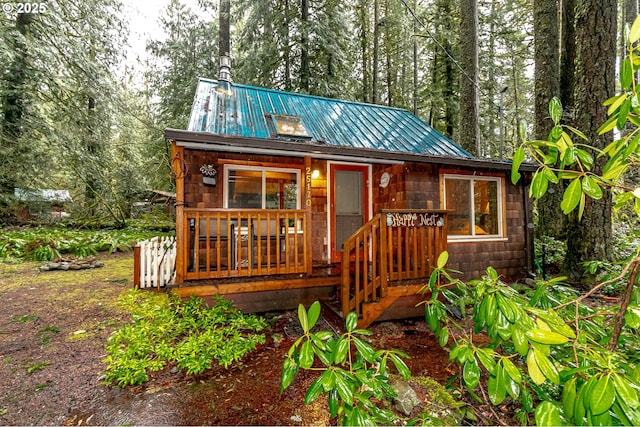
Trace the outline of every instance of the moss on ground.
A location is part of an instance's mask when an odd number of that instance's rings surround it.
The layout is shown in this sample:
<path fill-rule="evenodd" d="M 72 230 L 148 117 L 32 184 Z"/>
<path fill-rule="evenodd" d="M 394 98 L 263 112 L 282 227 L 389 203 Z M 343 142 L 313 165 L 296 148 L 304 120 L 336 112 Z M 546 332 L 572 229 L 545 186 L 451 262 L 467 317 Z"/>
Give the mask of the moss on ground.
<path fill-rule="evenodd" d="M 0 264 L 0 295 L 19 292 L 26 300 L 37 298 L 38 304 L 33 306 L 25 316 L 37 316 L 51 310 L 56 311 L 58 320 L 62 320 L 67 316 L 78 312 L 99 310 L 123 312 L 117 302 L 118 296 L 125 289 L 132 288 L 133 270 L 133 261 L 130 254 L 100 257 L 105 267 L 91 269 L 62 271 L 62 270 L 41 272 L 38 268 L 43 263 L 33 262 L 25 262 L 18 264 Z M 78 329 L 85 330 L 83 334 L 73 334 L 77 331 L 70 331 L 67 339 L 72 340 L 84 339 L 93 336 L 110 325 L 106 325 L 88 318 Z"/>
<path fill-rule="evenodd" d="M 412 377 L 409 382 L 417 385 L 425 395 L 423 403 L 424 409 L 419 416 L 420 421 L 419 425 L 450 426 L 460 425 L 463 418 L 463 413 L 460 409 L 466 404 L 455 400 L 443 386 L 431 377 Z"/>
<path fill-rule="evenodd" d="M 0 274 L 0 287 L 5 291 L 13 291 L 19 289 L 39 288 L 44 285 L 51 286 L 55 289 L 65 287 L 68 292 L 68 287 L 81 287 L 91 282 L 120 283 L 132 283 L 133 275 L 132 257 L 117 256 L 103 259 L 104 267 L 100 268 L 82 270 L 54 271 L 41 272 L 37 269 L 43 263 L 31 262 L 26 262 L 18 264 L 0 264 L 2 272 Z"/>

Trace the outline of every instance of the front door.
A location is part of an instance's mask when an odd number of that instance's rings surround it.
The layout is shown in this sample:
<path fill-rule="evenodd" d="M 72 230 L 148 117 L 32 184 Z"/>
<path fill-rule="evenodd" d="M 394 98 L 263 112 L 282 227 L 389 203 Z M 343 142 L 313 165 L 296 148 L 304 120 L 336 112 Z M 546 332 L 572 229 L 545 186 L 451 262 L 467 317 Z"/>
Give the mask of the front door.
<path fill-rule="evenodd" d="M 330 170 L 331 188 L 330 210 L 331 224 L 331 257 L 333 262 L 342 262 L 343 242 L 348 238 L 368 220 L 368 167 L 360 165 L 331 164 Z"/>

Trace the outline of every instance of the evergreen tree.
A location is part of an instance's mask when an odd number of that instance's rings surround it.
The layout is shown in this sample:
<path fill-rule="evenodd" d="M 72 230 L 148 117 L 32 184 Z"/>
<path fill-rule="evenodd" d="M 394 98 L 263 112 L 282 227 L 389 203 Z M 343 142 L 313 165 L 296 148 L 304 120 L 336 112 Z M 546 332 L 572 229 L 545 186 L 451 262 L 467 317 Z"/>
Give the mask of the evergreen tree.
<path fill-rule="evenodd" d="M 127 35 L 122 6 L 118 0 L 89 0 L 82 2 L 58 0 L 46 3 L 46 11 L 28 16 L 0 16 L 0 27 L 4 30 L 0 36 L 0 62 L 7 71 L 0 80 L 1 130 L 0 180 L 5 192 L 12 192 L 15 185 L 33 188 L 62 188 L 71 190 L 75 202 L 72 213 L 77 217 L 87 214 L 105 218 L 123 225 L 132 203 L 148 181 L 141 164 L 153 158 L 158 158 L 150 141 L 160 135 L 148 116 L 149 106 L 135 93 L 118 83 L 124 42 Z M 166 143 L 160 138 L 163 151 Z"/>
<path fill-rule="evenodd" d="M 479 148 L 479 114 L 478 109 L 479 97 L 477 89 L 478 85 L 478 15 L 477 0 L 460 0 L 460 61 L 463 72 L 460 78 L 460 133 L 458 141 L 463 148 L 472 153 L 480 155 Z"/>
<path fill-rule="evenodd" d="M 309 93 L 314 95 L 347 99 L 354 99 L 355 95 L 354 86 L 350 80 L 353 69 L 355 45 L 352 39 L 348 21 L 348 17 L 342 1 L 336 0 L 326 0 L 321 7 L 311 7 L 309 11 L 309 31 L 307 32 L 309 49 Z"/>
<path fill-rule="evenodd" d="M 507 2 L 495 0 L 479 8 L 479 41 L 480 127 L 482 138 L 482 156 L 502 159 L 509 158 L 518 144 L 520 135 L 518 130 L 521 123 L 532 123 L 533 111 L 531 103 L 532 82 L 528 72 L 533 61 L 532 49 L 529 42 L 533 33 L 531 3 L 527 0 L 518 0 Z"/>
<path fill-rule="evenodd" d="M 157 110 L 158 125 L 163 128 L 168 127 L 179 129 L 186 129 L 198 77 L 217 79 L 218 68 L 218 29 L 213 14 L 203 17 L 182 4 L 179 0 L 171 0 L 160 20 L 167 38 L 163 40 L 153 40 L 148 43 L 147 50 L 152 54 L 152 66 L 148 73 L 148 78 L 152 91 L 159 99 Z"/>
<path fill-rule="evenodd" d="M 30 128 L 29 124 L 34 118 L 32 106 L 35 100 L 35 90 L 37 86 L 38 74 L 34 66 L 35 56 L 35 48 L 38 42 L 38 37 L 33 30 L 33 22 L 38 19 L 38 15 L 22 13 L 9 20 L 4 14 L 0 19 L 0 26 L 2 30 L 0 42 L 3 53 L 0 57 L 3 65 L 3 83 L 0 89 L 0 193 L 12 193 L 14 188 L 27 181 L 26 175 L 19 172 L 28 170 L 32 172 L 32 164 L 28 159 L 34 155 L 35 149 L 34 145 L 28 143 Z M 22 169 L 15 165 L 24 165 Z"/>
<path fill-rule="evenodd" d="M 236 58 L 235 65 L 234 80 L 243 83 L 289 91 L 309 93 L 314 95 L 352 97 L 353 86 L 347 77 L 353 68 L 352 48 L 347 13 L 343 3 L 336 0 L 318 2 L 279 0 L 269 0 L 253 1 L 243 0 L 237 2 L 237 19 L 244 24 L 238 30 L 237 44 L 231 47 Z"/>
<path fill-rule="evenodd" d="M 354 16 L 352 26 L 356 29 L 355 34 L 357 38 L 358 50 L 358 56 L 355 57 L 355 63 L 353 81 L 360 81 L 356 90 L 358 100 L 362 102 L 370 102 L 372 91 L 372 69 L 371 65 L 372 59 L 372 33 L 371 29 L 372 15 L 368 0 L 357 0 L 353 12 Z"/>
<path fill-rule="evenodd" d="M 560 96 L 560 60 L 559 55 L 560 39 L 559 5 L 556 0 L 535 0 L 534 4 L 535 58 L 535 93 L 534 100 L 535 108 L 534 137 L 538 140 L 546 140 L 553 127 L 553 123 L 549 118 L 549 103 L 552 98 Z M 538 215 L 538 226 L 537 231 L 539 236 L 549 236 L 560 239 L 562 238 L 565 230 L 566 217 L 559 206 L 564 192 L 563 182 L 555 184 L 551 183 L 548 196 L 537 201 Z"/>
<path fill-rule="evenodd" d="M 431 57 L 428 78 L 423 83 L 420 93 L 423 100 L 425 118 L 428 123 L 450 138 L 457 140 L 458 117 L 459 107 L 457 85 L 459 70 L 454 61 L 458 54 L 458 49 L 456 32 L 458 19 L 458 10 L 453 3 L 447 0 L 437 0 L 432 9 L 427 12 L 433 19 L 432 25 L 434 29 L 422 39 L 427 40 Z"/>
<path fill-rule="evenodd" d="M 590 145 L 596 148 L 604 148 L 611 140 L 611 134 L 598 135 L 597 129 L 607 119 L 607 107 L 601 103 L 615 94 L 615 79 L 617 20 L 617 0 L 578 0 L 576 10 L 576 38 L 577 42 L 575 101 L 575 127 L 583 131 L 588 138 Z M 581 221 L 575 212 L 570 215 L 567 233 L 567 254 L 564 266 L 568 274 L 574 279 L 580 279 L 584 273 L 583 262 L 594 260 L 610 260 L 612 245 L 612 200 L 610 191 L 606 190 L 600 200 L 587 199 Z M 595 161 L 594 173 L 601 175 L 605 159 L 593 153 Z"/>

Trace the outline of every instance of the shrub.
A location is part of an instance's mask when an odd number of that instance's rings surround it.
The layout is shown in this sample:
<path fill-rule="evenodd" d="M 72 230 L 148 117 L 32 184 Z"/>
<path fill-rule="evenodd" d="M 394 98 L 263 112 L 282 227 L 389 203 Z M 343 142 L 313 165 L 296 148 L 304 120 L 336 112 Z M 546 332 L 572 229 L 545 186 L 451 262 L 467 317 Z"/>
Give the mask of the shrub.
<path fill-rule="evenodd" d="M 465 283 L 452 277 L 446 270 L 447 253 L 443 252 L 429 282 L 430 299 L 425 302 L 426 320 L 443 347 L 453 340 L 449 357 L 462 367 L 462 383 L 473 395 L 477 389 L 494 405 L 501 405 L 506 399 L 518 404 L 521 408 L 517 415 L 524 425 L 533 414 L 538 425 L 637 425 L 640 420 L 640 398 L 637 391 L 640 383 L 640 372 L 637 349 L 640 344 L 636 331 L 640 326 L 640 308 L 635 295 L 626 317 L 627 325 L 614 348 L 610 348 L 612 339 L 611 321 L 619 307 L 598 307 L 592 302 L 586 305 L 585 300 L 590 294 L 580 295 L 573 289 L 562 285 L 563 277 L 540 282 L 529 292 L 522 295 L 501 281 L 495 270 L 489 267 L 484 278 Z M 467 329 L 453 317 L 451 306 L 461 307 L 462 314 L 467 314 L 466 305 L 470 302 L 471 324 Z M 473 335 L 485 332 L 490 341 L 487 345 L 476 345 Z M 486 385 L 480 380 L 483 375 L 487 378 Z"/>
<path fill-rule="evenodd" d="M 118 230 L 113 229 L 95 230 L 72 230 L 64 228 L 51 228 L 39 227 L 37 228 L 21 228 L 10 231 L 3 230 L 0 234 L 0 260 L 8 260 L 23 259 L 39 261 L 50 261 L 64 255 L 72 255 L 78 257 L 92 256 L 98 252 L 106 252 L 110 253 L 118 251 L 131 251 L 133 243 L 158 235 L 158 232 L 135 227 L 130 227 Z"/>
<path fill-rule="evenodd" d="M 331 331 L 311 332 L 320 315 L 320 303 L 316 301 L 312 304 L 307 312 L 302 304 L 299 305 L 298 317 L 304 333 L 290 348 L 284 362 L 281 380 L 281 393 L 290 386 L 299 369 L 323 371 L 321 375 L 313 382 L 306 392 L 304 404 L 312 403 L 320 394 L 328 395 L 328 404 L 331 417 L 338 417 L 338 422 L 342 425 L 392 425 L 395 416 L 392 411 L 380 407 L 373 401 L 388 402 L 397 395 L 389 384 L 388 367 L 389 361 L 403 377 L 408 378 L 411 373 L 401 357 L 409 357 L 397 350 L 376 350 L 362 338 L 372 334 L 369 330 L 357 329 L 357 315 L 353 312 L 349 313 L 345 320 L 346 332 L 336 339 Z M 322 367 L 313 367 L 317 357 Z"/>
<path fill-rule="evenodd" d="M 560 270 L 560 266 L 566 255 L 566 242 L 557 240 L 549 236 L 542 236 L 534 240 L 535 254 L 535 260 L 538 271 L 546 273 L 550 270 L 548 267 L 552 267 L 552 271 L 556 272 Z"/>
<path fill-rule="evenodd" d="M 148 372 L 158 371 L 165 367 L 168 362 L 175 361 L 178 367 L 188 374 L 199 374 L 212 367 L 214 362 L 226 368 L 240 360 L 248 353 L 256 348 L 257 344 L 265 342 L 265 335 L 256 333 L 267 328 L 266 322 L 261 318 L 254 315 L 244 315 L 233 307 L 232 303 L 218 296 L 211 307 L 207 307 L 200 298 L 193 297 L 184 303 L 177 297 L 168 297 L 164 294 L 154 294 L 131 290 L 121 295 L 119 303 L 131 313 L 132 321 L 113 333 L 106 347 L 107 355 L 103 361 L 107 364 L 105 379 L 107 384 L 122 386 L 140 384 L 148 380 Z"/>

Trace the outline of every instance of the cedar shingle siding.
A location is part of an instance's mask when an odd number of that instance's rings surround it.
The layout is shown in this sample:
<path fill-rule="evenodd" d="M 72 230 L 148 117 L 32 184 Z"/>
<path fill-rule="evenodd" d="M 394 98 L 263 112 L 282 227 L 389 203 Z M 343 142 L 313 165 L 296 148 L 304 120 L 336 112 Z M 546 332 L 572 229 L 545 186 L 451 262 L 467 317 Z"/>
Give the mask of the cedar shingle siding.
<path fill-rule="evenodd" d="M 502 171 L 506 193 L 505 219 L 506 229 L 506 241 L 449 242 L 450 268 L 464 272 L 461 278 L 466 280 L 480 277 L 490 264 L 502 275 L 511 279 L 517 279 L 524 276 L 526 268 L 524 199 L 522 186 L 514 186 Z M 443 209 L 441 201 L 440 177 L 443 170 L 442 166 L 431 164 L 407 163 L 403 165 L 372 165 L 372 202 L 374 214 L 382 209 Z M 231 162 L 241 164 L 279 164 L 291 168 L 303 168 L 303 158 L 253 155 L 192 150 L 185 150 L 185 160 L 187 171 L 185 175 L 185 202 L 187 207 L 204 208 L 223 208 L 223 162 Z M 312 170 L 320 171 L 320 176 L 313 180 L 312 195 L 312 258 L 315 265 L 328 263 L 327 230 L 328 195 L 327 190 L 327 160 L 312 160 Z M 218 171 L 218 183 L 215 187 L 203 185 L 199 168 L 203 164 L 213 164 Z M 388 187 L 382 189 L 378 184 L 384 171 L 391 175 Z M 468 169 L 453 170 L 449 165 L 445 173 L 470 173 Z"/>

